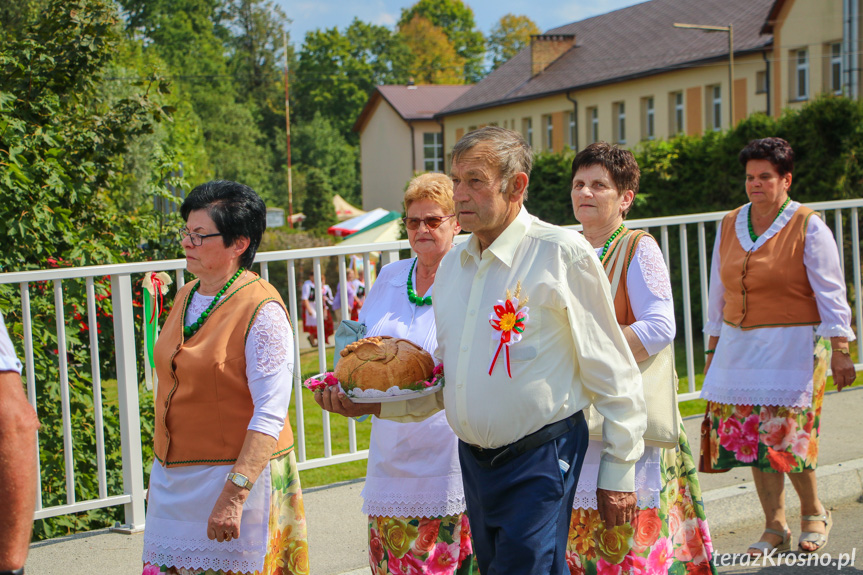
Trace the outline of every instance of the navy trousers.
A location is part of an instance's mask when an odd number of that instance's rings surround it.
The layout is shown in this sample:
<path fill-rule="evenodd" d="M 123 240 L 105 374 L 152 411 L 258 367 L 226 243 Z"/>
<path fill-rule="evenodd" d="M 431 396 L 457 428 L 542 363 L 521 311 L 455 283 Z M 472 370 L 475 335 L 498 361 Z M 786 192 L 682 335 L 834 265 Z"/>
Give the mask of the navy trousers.
<path fill-rule="evenodd" d="M 473 538 L 474 549 L 481 575 L 569 575 L 565 557 L 573 500 L 589 437 L 588 427 L 583 417 L 578 417 L 568 432 L 497 467 L 488 468 L 487 463 L 493 456 L 459 441 L 459 456 L 463 479 L 468 517 Z"/>

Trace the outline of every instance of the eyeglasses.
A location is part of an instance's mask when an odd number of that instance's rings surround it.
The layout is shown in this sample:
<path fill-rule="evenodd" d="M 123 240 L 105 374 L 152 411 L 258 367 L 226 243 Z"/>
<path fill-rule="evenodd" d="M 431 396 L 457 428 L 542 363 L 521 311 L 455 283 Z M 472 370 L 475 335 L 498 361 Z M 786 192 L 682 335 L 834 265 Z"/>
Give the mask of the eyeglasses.
<path fill-rule="evenodd" d="M 443 222 L 452 217 L 454 217 L 454 214 L 446 216 L 432 216 L 425 218 L 412 218 L 406 217 L 402 218 L 406 228 L 411 231 L 419 229 L 420 223 L 424 223 L 429 230 L 436 230 Z"/>
<path fill-rule="evenodd" d="M 221 233 L 205 234 L 201 234 L 193 232 L 190 232 L 184 228 L 181 228 L 178 232 L 180 236 L 181 241 L 188 237 L 189 237 L 191 242 L 193 246 L 202 246 L 203 240 L 210 237 L 221 236 Z"/>

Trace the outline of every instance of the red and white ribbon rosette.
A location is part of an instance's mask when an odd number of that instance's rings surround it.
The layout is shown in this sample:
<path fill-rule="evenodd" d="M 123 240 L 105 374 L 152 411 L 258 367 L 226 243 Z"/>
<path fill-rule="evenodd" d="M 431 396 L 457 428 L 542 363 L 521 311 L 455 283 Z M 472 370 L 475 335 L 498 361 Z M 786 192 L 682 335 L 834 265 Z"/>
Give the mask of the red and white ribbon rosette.
<path fill-rule="evenodd" d="M 502 348 L 505 352 L 507 375 L 512 379 L 510 364 L 509 347 L 521 341 L 529 316 L 529 308 L 522 304 L 527 304 L 527 297 L 522 303 L 519 299 L 521 288 L 518 282 L 514 296 L 510 297 L 510 293 L 507 289 L 507 299 L 498 301 L 489 317 L 489 322 L 494 329 L 493 336 L 499 343 L 495 354 L 491 361 L 488 373 L 491 375 Z"/>

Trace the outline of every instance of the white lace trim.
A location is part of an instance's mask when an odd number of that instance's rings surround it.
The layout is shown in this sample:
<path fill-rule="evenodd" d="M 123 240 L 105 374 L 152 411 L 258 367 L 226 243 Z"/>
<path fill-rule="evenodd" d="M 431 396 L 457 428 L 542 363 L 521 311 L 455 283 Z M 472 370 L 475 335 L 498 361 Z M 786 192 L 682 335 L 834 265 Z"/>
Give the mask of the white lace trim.
<path fill-rule="evenodd" d="M 638 508 L 659 508 L 661 504 L 660 499 L 661 494 L 660 490 L 641 490 L 637 492 L 638 503 L 637 504 Z M 596 496 L 596 492 L 580 492 L 576 492 L 573 504 L 573 509 L 590 509 L 597 510 L 598 506 Z"/>
<path fill-rule="evenodd" d="M 228 542 L 220 542 L 193 536 L 185 537 L 175 534 L 165 535 L 150 530 L 145 532 L 145 539 L 147 546 L 156 546 L 163 549 L 187 551 L 226 551 L 233 553 L 252 552 L 256 553 L 267 544 L 265 540 L 260 538 L 252 539 L 244 534 L 241 538 Z"/>
<path fill-rule="evenodd" d="M 662 253 L 656 242 L 649 238 L 645 238 L 639 243 L 637 253 L 638 261 L 641 268 L 644 280 L 650 291 L 655 296 L 663 300 L 671 300 L 672 294 L 670 279 L 664 260 Z"/>
<path fill-rule="evenodd" d="M 851 328 L 847 326 L 836 324 L 825 324 L 821 323 L 815 331 L 815 334 L 821 337 L 829 338 L 834 337 L 847 337 L 849 342 L 855 340 L 856 336 Z"/>
<path fill-rule="evenodd" d="M 391 477 L 384 478 L 367 476 L 366 483 L 361 493 L 363 500 L 363 512 L 369 515 L 403 517 L 436 517 L 465 512 L 466 507 L 462 481 L 460 475 L 444 477 L 403 478 Z"/>
<path fill-rule="evenodd" d="M 203 296 L 196 291 L 193 295 L 186 310 L 185 320 L 184 322 L 185 326 L 189 326 L 197 320 L 210 304 L 214 300 L 215 296 Z"/>
<path fill-rule="evenodd" d="M 733 405 L 750 405 L 777 406 L 795 408 L 807 408 L 811 406 L 812 394 L 811 389 L 803 392 L 778 388 L 773 388 L 742 390 L 738 388 L 734 390 L 723 390 L 703 389 L 700 397 L 718 403 Z"/>
<path fill-rule="evenodd" d="M 250 330 L 249 339 L 253 341 L 255 345 L 257 371 L 266 375 L 273 375 L 282 369 L 288 356 L 288 349 L 285 336 L 290 330 L 286 315 L 277 302 L 268 302 L 261 309 Z"/>
<path fill-rule="evenodd" d="M 363 513 L 374 516 L 395 517 L 426 517 L 430 518 L 464 513 L 466 509 L 465 500 L 463 494 L 449 494 L 443 498 L 436 498 L 422 497 L 423 494 L 416 494 L 416 498 L 412 500 L 399 500 L 392 498 L 373 500 L 365 497 L 362 509 Z"/>
<path fill-rule="evenodd" d="M 230 571 L 237 574 L 244 573 L 252 574 L 263 570 L 264 559 L 258 555 L 246 558 L 236 553 L 225 550 L 213 551 L 208 551 L 209 556 L 205 557 L 185 553 L 181 550 L 145 550 L 142 558 L 144 562 L 157 566 L 166 565 L 178 568 L 220 571 Z"/>

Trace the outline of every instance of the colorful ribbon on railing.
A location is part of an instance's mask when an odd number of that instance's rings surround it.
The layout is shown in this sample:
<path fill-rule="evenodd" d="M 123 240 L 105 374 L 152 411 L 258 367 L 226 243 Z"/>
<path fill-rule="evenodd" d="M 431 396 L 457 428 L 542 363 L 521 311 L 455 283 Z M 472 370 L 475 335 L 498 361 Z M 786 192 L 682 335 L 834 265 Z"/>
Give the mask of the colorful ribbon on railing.
<path fill-rule="evenodd" d="M 143 323 L 145 358 L 146 362 L 145 369 L 145 379 L 148 389 L 152 389 L 152 383 L 155 379 L 154 371 L 155 367 L 153 353 L 154 347 L 158 334 L 158 319 L 164 310 L 164 297 L 167 293 L 172 281 L 171 277 L 165 272 L 147 272 L 142 282 L 143 292 Z"/>

